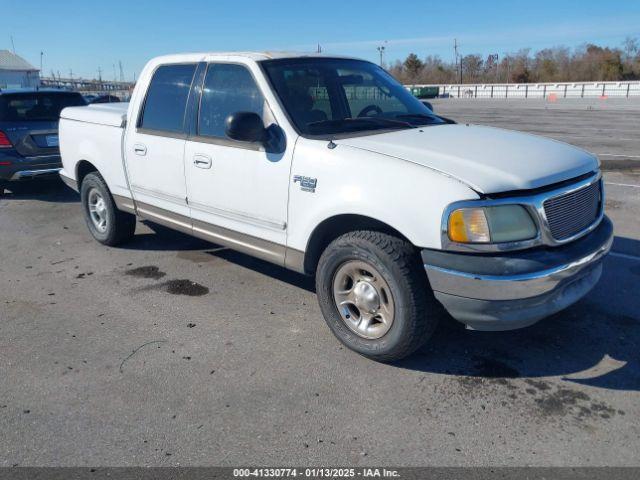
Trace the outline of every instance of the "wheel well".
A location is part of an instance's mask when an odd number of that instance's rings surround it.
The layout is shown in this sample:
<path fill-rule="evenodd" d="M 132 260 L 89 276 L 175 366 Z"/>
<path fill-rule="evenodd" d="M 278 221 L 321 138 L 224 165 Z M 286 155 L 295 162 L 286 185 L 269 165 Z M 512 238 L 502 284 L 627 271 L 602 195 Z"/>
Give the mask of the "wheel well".
<path fill-rule="evenodd" d="M 96 167 L 88 161 L 82 160 L 76 165 L 76 177 L 78 188 L 79 189 L 85 176 L 90 173 L 94 171 L 99 171 Z"/>
<path fill-rule="evenodd" d="M 320 223 L 314 230 L 308 242 L 304 260 L 304 268 L 305 272 L 310 274 L 314 273 L 320 257 L 325 249 L 332 241 L 340 236 L 352 231 L 365 230 L 376 231 L 389 234 L 397 237 L 409 242 L 409 240 L 397 230 L 385 223 L 370 217 L 352 214 L 344 214 L 329 218 Z"/>

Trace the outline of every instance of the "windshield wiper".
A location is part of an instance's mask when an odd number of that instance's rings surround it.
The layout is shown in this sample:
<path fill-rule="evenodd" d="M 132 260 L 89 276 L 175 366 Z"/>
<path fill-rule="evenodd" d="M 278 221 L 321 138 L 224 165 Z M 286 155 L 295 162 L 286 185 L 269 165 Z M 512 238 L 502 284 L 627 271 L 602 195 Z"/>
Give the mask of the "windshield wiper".
<path fill-rule="evenodd" d="M 410 119 L 423 120 L 428 120 L 432 123 L 436 125 L 440 123 L 434 123 L 433 120 L 440 120 L 444 123 L 456 123 L 448 119 L 438 116 L 434 114 L 431 115 L 418 113 L 411 113 L 407 114 L 403 114 L 395 115 L 395 118 L 402 118 L 412 120 Z"/>
<path fill-rule="evenodd" d="M 413 128 L 414 127 L 410 123 L 398 120 L 391 119 L 383 117 L 359 117 L 355 118 L 348 118 L 344 120 L 361 121 L 371 121 L 379 124 L 394 125 Z"/>
<path fill-rule="evenodd" d="M 336 127 L 344 126 L 348 127 L 369 126 L 372 124 L 383 128 L 387 127 L 404 128 L 414 128 L 414 126 L 407 122 L 385 118 L 377 117 L 360 117 L 354 118 L 348 117 L 348 118 L 333 120 L 325 120 L 313 122 L 307 124 L 308 127 L 315 128 L 323 126 Z"/>

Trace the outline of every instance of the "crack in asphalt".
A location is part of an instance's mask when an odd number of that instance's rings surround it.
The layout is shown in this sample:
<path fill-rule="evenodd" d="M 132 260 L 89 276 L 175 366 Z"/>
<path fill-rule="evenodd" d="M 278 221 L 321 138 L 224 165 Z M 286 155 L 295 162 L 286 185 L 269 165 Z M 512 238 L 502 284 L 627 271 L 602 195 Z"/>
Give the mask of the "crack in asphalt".
<path fill-rule="evenodd" d="M 167 343 L 167 340 L 156 340 L 148 342 L 147 342 L 134 349 L 130 355 L 129 355 L 124 359 L 122 361 L 119 367 L 120 374 L 121 373 L 123 373 L 123 368 L 125 363 L 144 347 L 153 344 L 163 343 Z"/>

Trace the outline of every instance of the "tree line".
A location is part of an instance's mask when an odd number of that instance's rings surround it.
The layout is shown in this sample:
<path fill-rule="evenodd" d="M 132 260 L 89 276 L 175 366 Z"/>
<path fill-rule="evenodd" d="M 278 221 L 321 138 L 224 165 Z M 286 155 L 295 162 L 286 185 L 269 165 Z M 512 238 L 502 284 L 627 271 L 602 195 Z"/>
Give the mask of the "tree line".
<path fill-rule="evenodd" d="M 447 62 L 437 55 L 429 55 L 422 59 L 414 53 L 409 54 L 404 61 L 398 60 L 386 69 L 401 82 L 407 84 L 485 83 L 527 83 L 640 80 L 640 46 L 637 38 L 627 38 L 619 48 L 602 47 L 594 44 L 588 44 L 572 49 L 563 46 L 542 49 L 533 53 L 529 48 L 504 55 L 490 55 L 485 58 L 480 54 L 471 54 L 460 57 L 459 61 Z"/>

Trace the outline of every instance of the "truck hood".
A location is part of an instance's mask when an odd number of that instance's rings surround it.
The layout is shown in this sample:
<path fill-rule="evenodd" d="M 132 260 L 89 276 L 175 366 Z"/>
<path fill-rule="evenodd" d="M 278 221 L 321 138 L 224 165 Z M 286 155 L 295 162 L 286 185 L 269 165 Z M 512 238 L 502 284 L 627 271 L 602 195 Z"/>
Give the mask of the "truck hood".
<path fill-rule="evenodd" d="M 599 163 L 597 157 L 576 147 L 557 141 L 528 134 L 491 127 L 453 124 L 418 128 L 337 140 L 336 143 L 393 157 L 427 167 L 464 182 L 477 192 L 486 194 L 517 190 L 533 189 L 573 178 L 598 169 Z"/>

